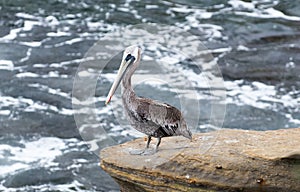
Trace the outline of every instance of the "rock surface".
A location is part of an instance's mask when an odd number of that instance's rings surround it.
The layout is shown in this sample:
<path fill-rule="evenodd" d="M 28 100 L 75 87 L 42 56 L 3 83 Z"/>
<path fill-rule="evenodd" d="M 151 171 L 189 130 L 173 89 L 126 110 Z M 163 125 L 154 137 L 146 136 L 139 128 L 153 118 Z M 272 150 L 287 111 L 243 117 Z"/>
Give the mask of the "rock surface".
<path fill-rule="evenodd" d="M 120 145 L 109 147 L 101 151 L 101 167 L 115 179 L 119 184 L 122 191 L 250 191 L 300 191 L 300 128 L 286 129 L 271 131 L 250 131 L 226 129 L 210 133 L 194 134 L 192 142 L 182 137 L 175 137 L 163 138 L 158 152 L 153 155 L 131 155 L 129 151 L 136 148 L 142 148 L 146 145 L 144 139 L 138 139 Z"/>

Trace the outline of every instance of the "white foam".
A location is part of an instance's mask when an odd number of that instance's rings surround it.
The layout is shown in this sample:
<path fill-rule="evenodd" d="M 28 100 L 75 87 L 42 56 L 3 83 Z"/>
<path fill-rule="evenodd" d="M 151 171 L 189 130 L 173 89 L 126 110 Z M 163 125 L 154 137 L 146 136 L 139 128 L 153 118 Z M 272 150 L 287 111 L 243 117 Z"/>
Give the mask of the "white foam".
<path fill-rule="evenodd" d="M 24 45 L 30 47 L 40 47 L 42 43 L 43 42 L 32 41 L 34 42 L 20 42 L 21 45 Z"/>
<path fill-rule="evenodd" d="M 41 75 L 40 77 L 43 78 L 68 78 L 68 75 L 64 74 L 61 74 L 57 71 L 51 71 L 49 72 L 48 73 L 48 74 Z"/>
<path fill-rule="evenodd" d="M 0 110 L 0 115 L 9 115 L 10 114 L 10 110 Z"/>
<path fill-rule="evenodd" d="M 204 19 L 208 19 L 212 18 L 215 14 L 218 14 L 218 12 L 210 12 L 204 9 L 195 8 L 179 7 L 172 7 L 167 11 L 189 14 L 185 17 L 186 21 L 187 22 L 176 23 L 177 26 L 184 29 L 184 30 L 188 30 L 192 28 L 197 28 L 205 37 L 207 39 L 210 41 L 217 38 L 227 39 L 228 37 L 225 36 L 222 32 L 223 29 L 220 26 L 211 24 L 203 24 L 202 20 Z"/>
<path fill-rule="evenodd" d="M 293 118 L 291 114 L 285 114 L 286 118 L 289 119 L 289 122 L 300 125 L 300 119 L 297 119 Z"/>
<path fill-rule="evenodd" d="M 18 33 L 22 31 L 22 28 L 17 28 L 15 29 L 11 29 L 9 34 L 0 38 L 0 41 L 5 41 L 14 40 L 17 36 Z"/>
<path fill-rule="evenodd" d="M 68 116 L 74 115 L 74 110 L 72 109 L 63 108 L 59 110 L 59 113 L 63 115 L 70 115 Z"/>
<path fill-rule="evenodd" d="M 45 185 L 38 190 L 43 191 L 55 191 L 70 192 L 79 191 L 84 192 L 88 192 L 92 191 L 89 189 L 85 189 L 86 187 L 82 184 L 76 180 L 72 181 L 74 182 L 63 184 L 53 185 L 49 184 Z"/>
<path fill-rule="evenodd" d="M 231 0 L 227 3 L 230 4 L 232 7 L 232 12 L 233 10 L 236 15 L 242 15 L 250 17 L 263 18 L 263 19 L 276 18 L 281 18 L 287 20 L 296 21 L 300 21 L 300 17 L 296 16 L 292 16 L 286 15 L 282 12 L 278 10 L 276 10 L 273 6 L 277 4 L 275 0 L 271 5 L 267 6 L 269 7 L 255 6 L 260 3 L 259 2 L 259 1 L 250 2 L 246 2 L 239 0 Z"/>
<path fill-rule="evenodd" d="M 63 140 L 53 137 L 45 137 L 32 141 L 27 141 L 21 140 L 19 146 L 0 145 L 0 154 L 3 158 L 5 153 L 10 154 L 5 156 L 5 158 L 8 159 L 11 164 L 10 166 L 0 166 L 0 170 L 1 176 L 14 173 L 16 170 L 30 169 L 33 167 L 49 167 L 53 165 L 57 165 L 53 161 L 56 157 L 62 155 L 62 150 L 67 148 L 66 144 Z"/>
<path fill-rule="evenodd" d="M 36 84 L 28 84 L 29 87 L 34 87 L 40 89 L 38 90 L 46 91 L 51 94 L 56 95 L 58 95 L 69 99 L 70 97 L 70 93 L 68 93 L 64 92 L 59 89 L 54 89 L 46 85 L 41 85 L 43 84 L 34 83 Z"/>
<path fill-rule="evenodd" d="M 18 170 L 28 169 L 30 166 L 25 163 L 15 163 L 11 165 L 1 166 L 0 167 L 0 172 L 1 176 L 3 176 L 14 173 L 15 172 Z"/>
<path fill-rule="evenodd" d="M 231 0 L 227 2 L 229 3 L 227 4 L 229 4 L 235 9 L 242 9 L 251 10 L 255 9 L 255 5 L 251 2 L 247 2 L 238 0 Z"/>
<path fill-rule="evenodd" d="M 54 16 L 50 15 L 51 16 L 47 16 L 45 19 L 45 21 L 46 21 L 48 25 L 53 26 L 59 25 L 59 23 L 58 19 Z"/>
<path fill-rule="evenodd" d="M 20 18 L 29 19 L 33 20 L 37 18 L 36 16 L 28 14 L 29 13 L 18 12 L 20 13 L 16 13 L 16 16 Z"/>
<path fill-rule="evenodd" d="M 68 45 L 72 45 L 72 44 L 80 42 L 85 40 L 84 38 L 80 37 L 76 38 L 75 38 L 65 41 L 52 45 L 46 45 L 45 48 L 61 47 L 62 46 Z"/>
<path fill-rule="evenodd" d="M 60 77 L 60 75 L 58 71 L 51 71 L 49 72 L 47 77 Z"/>
<path fill-rule="evenodd" d="M 63 108 L 59 108 L 56 106 L 45 103 L 38 101 L 36 102 L 31 99 L 21 97 L 15 98 L 7 96 L 1 96 L 0 99 L 0 107 L 8 107 L 12 106 L 15 107 L 19 107 L 19 109 L 28 112 L 32 112 L 41 111 L 39 112 L 46 111 L 50 111 L 64 115 L 73 115 L 74 113 L 73 109 Z M 59 91 L 55 91 L 53 90 L 55 93 L 60 94 L 63 96 L 67 96 L 67 94 Z"/>
<path fill-rule="evenodd" d="M 75 19 L 76 17 L 76 15 L 74 14 L 67 14 L 63 17 L 69 19 Z"/>
<path fill-rule="evenodd" d="M 85 100 L 79 100 L 73 96 L 72 99 L 72 104 L 77 105 L 87 105 L 87 106 L 95 103 L 101 101 L 99 102 L 104 102 L 106 99 L 106 97 L 97 97 L 89 98 Z"/>
<path fill-rule="evenodd" d="M 103 23 L 101 22 L 87 22 L 87 25 L 89 29 L 93 30 L 101 28 L 103 25 Z"/>
<path fill-rule="evenodd" d="M 49 166 L 48 162 L 49 163 L 53 160 L 54 160 L 56 156 L 62 155 L 62 150 L 66 148 L 66 146 L 65 142 L 60 139 L 53 137 L 44 137 L 37 140 L 26 143 L 22 143 L 26 146 L 20 150 L 21 149 L 14 150 L 13 153 L 14 156 L 9 159 L 19 161 L 21 158 L 22 162 L 29 163 L 37 162 L 42 165 Z M 47 153 L 44 152 L 47 151 Z"/>
<path fill-rule="evenodd" d="M 187 6 L 182 6 L 180 7 L 171 7 L 170 10 L 178 13 L 190 13 L 195 10 L 187 8 Z"/>
<path fill-rule="evenodd" d="M 10 60 L 0 60 L 0 70 L 14 70 L 14 63 Z"/>
<path fill-rule="evenodd" d="M 269 15 L 274 18 L 282 18 L 287 20 L 300 21 L 300 17 L 294 16 L 290 16 L 286 15 L 282 12 L 273 8 L 267 8 L 269 9 L 265 9 L 263 13 Z"/>
<path fill-rule="evenodd" d="M 77 43 L 83 41 L 83 39 L 81 38 L 75 38 L 64 42 L 64 44 L 71 45 L 75 43 Z"/>
<path fill-rule="evenodd" d="M 19 60 L 20 62 L 24 62 L 28 60 L 29 60 L 30 56 L 31 56 L 32 48 L 28 48 L 27 53 L 26 51 L 26 56 L 24 57 Z"/>
<path fill-rule="evenodd" d="M 48 64 L 34 64 L 33 67 L 37 68 L 41 68 L 48 67 Z"/>
<path fill-rule="evenodd" d="M 34 26 L 39 25 L 40 25 L 42 24 L 38 21 L 25 20 L 24 23 L 24 27 L 23 25 L 22 31 L 31 31 L 32 30 Z"/>
<path fill-rule="evenodd" d="M 147 78 L 144 82 L 143 80 L 143 84 L 145 84 L 150 85 L 155 87 L 159 87 L 163 85 L 165 85 L 168 83 L 164 81 L 161 80 L 163 79 L 149 78 L 148 80 Z"/>
<path fill-rule="evenodd" d="M 227 89 L 227 94 L 226 103 L 232 103 L 238 105 L 247 105 L 251 106 L 255 108 L 266 109 L 278 112 L 283 110 L 282 108 L 290 109 L 288 110 L 297 112 L 299 104 L 299 100 L 295 99 L 290 95 L 300 94 L 296 93 L 290 92 L 283 95 L 279 93 L 273 85 L 267 85 L 261 82 L 254 81 L 250 84 L 246 84 L 246 82 L 242 80 L 237 81 L 225 81 L 225 85 Z M 298 121 L 292 118 L 292 116 L 287 115 L 285 116 L 289 118 L 290 122 L 299 123 Z"/>
<path fill-rule="evenodd" d="M 200 30 L 206 34 L 206 39 L 207 37 L 209 41 L 210 40 L 217 38 L 223 38 L 227 37 L 223 34 L 222 33 L 223 28 L 217 25 L 209 24 L 199 24 L 198 27 Z"/>
<path fill-rule="evenodd" d="M 41 76 L 40 75 L 35 73 L 29 72 L 24 72 L 16 74 L 16 77 L 19 78 L 31 77 L 34 78 Z"/>
<path fill-rule="evenodd" d="M 294 68 L 295 68 L 295 62 L 291 61 L 287 63 L 286 63 L 285 67 L 289 69 Z"/>
<path fill-rule="evenodd" d="M 25 104 L 30 105 L 34 103 L 33 100 L 20 97 L 19 98 L 15 98 L 7 96 L 1 96 L 0 98 L 0 102 L 1 106 L 7 107 L 10 106 L 18 106 L 22 104 Z"/>
<path fill-rule="evenodd" d="M 237 50 L 240 51 L 248 51 L 251 50 L 247 47 L 243 45 L 238 45 Z"/>
<path fill-rule="evenodd" d="M 24 171 L 37 168 L 45 168 L 51 171 L 61 170 L 58 167 L 58 163 L 54 161 L 57 157 L 62 155 L 65 153 L 78 150 L 78 146 L 84 145 L 84 142 L 80 142 L 79 140 L 73 138 L 71 139 L 61 139 L 54 137 L 45 137 L 41 138 L 37 138 L 29 141 L 22 140 L 18 142 L 21 145 L 16 146 L 12 146 L 4 144 L 0 145 L 0 158 L 4 158 L 4 162 L 8 163 L 0 166 L 0 178 L 8 175 L 12 175 L 20 171 Z M 0 191 L 10 191 L 12 192 L 33 190 L 36 191 L 59 191 L 70 192 L 75 190 L 82 191 L 88 191 L 86 190 L 82 190 L 83 185 L 78 182 L 79 181 L 74 180 L 73 182 L 66 184 L 45 184 L 29 186 L 16 187 L 12 188 L 8 188 L 2 184 L 3 182 L 0 183 Z M 75 159 L 75 161 L 78 165 L 79 168 L 79 164 L 88 163 L 88 161 L 84 159 Z M 72 168 L 72 164 L 71 166 L 65 168 L 68 169 L 76 169 L 76 167 Z"/>
<path fill-rule="evenodd" d="M 111 82 L 113 82 L 115 79 L 117 75 L 117 73 L 102 73 L 101 76 L 101 78 L 104 78 L 110 81 Z"/>
<path fill-rule="evenodd" d="M 86 70 L 78 72 L 77 76 L 78 75 L 80 77 L 90 77 L 94 76 L 94 73 L 93 73 L 89 71 Z"/>
<path fill-rule="evenodd" d="M 156 9 L 160 7 L 157 5 L 151 4 L 147 4 L 145 7 L 145 9 Z"/>
<path fill-rule="evenodd" d="M 84 58 L 71 60 L 63 61 L 59 63 L 51 63 L 50 62 L 49 67 L 58 68 L 63 67 L 67 65 L 78 63 L 87 62 L 85 61 L 95 60 L 95 57 L 86 57 Z"/>
<path fill-rule="evenodd" d="M 132 137 L 137 138 L 145 136 L 146 135 L 142 133 L 133 128 L 128 128 L 130 129 L 122 129 L 121 134 L 123 136 L 128 136 L 128 135 Z M 110 133 L 109 135 L 111 135 Z"/>
<path fill-rule="evenodd" d="M 10 30 L 9 34 L 0 38 L 0 41 L 5 41 L 3 42 L 10 41 L 16 39 L 21 32 L 25 32 L 30 31 L 36 26 L 55 26 L 60 24 L 56 17 L 52 16 L 49 16 L 45 18 L 39 17 L 25 13 L 21 12 L 17 13 L 16 12 L 16 16 L 24 19 L 24 23 L 23 27 L 12 29 Z M 20 42 L 20 44 L 26 45 L 32 47 L 36 47 L 41 45 L 41 42 Z"/>
<path fill-rule="evenodd" d="M 181 5 L 180 7 L 174 7 L 170 8 L 171 11 L 179 13 L 189 13 L 191 14 L 186 17 L 187 20 L 193 23 L 199 23 L 198 20 L 201 19 L 208 19 L 212 17 L 214 13 L 213 12 L 209 12 L 204 9 L 194 8 L 190 8 Z"/>
<path fill-rule="evenodd" d="M 58 113 L 64 115 L 73 115 L 74 113 L 75 112 L 71 109 L 63 108 L 59 108 L 56 106 L 41 102 L 35 102 L 33 103 L 25 108 L 24 107 L 24 111 L 28 112 L 43 111 L 50 111 Z"/>
<path fill-rule="evenodd" d="M 164 63 L 165 64 L 169 65 L 173 65 L 179 62 L 180 60 L 180 58 L 173 57 L 167 56 L 160 58 L 159 61 Z"/>
<path fill-rule="evenodd" d="M 58 31 L 56 32 L 49 32 L 48 31 L 47 36 L 52 37 L 58 37 L 65 36 L 69 36 L 72 34 L 68 32 Z"/>
<path fill-rule="evenodd" d="M 150 61 L 155 60 L 153 58 L 147 55 L 143 55 L 142 58 L 143 61 Z"/>

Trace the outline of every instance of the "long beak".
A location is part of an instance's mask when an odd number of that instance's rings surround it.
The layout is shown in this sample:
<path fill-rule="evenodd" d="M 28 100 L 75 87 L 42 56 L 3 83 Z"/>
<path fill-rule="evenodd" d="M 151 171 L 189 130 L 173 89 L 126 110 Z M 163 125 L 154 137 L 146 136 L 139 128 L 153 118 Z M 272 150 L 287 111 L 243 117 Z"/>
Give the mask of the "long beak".
<path fill-rule="evenodd" d="M 126 71 L 127 67 L 132 61 L 132 60 L 125 61 L 124 59 L 121 64 L 116 77 L 112 86 L 110 90 L 106 100 L 105 103 L 106 104 L 108 104 L 111 100 L 111 99 L 119 85 Z"/>

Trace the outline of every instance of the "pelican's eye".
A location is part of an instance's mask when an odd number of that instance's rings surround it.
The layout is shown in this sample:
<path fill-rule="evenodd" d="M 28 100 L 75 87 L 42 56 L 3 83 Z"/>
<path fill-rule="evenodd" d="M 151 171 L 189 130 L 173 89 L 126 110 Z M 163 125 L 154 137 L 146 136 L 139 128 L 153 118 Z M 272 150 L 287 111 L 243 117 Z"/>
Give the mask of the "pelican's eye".
<path fill-rule="evenodd" d="M 135 60 L 135 57 L 130 54 L 128 54 L 125 59 L 126 63 L 127 62 L 130 60 L 133 60 L 131 61 Z"/>

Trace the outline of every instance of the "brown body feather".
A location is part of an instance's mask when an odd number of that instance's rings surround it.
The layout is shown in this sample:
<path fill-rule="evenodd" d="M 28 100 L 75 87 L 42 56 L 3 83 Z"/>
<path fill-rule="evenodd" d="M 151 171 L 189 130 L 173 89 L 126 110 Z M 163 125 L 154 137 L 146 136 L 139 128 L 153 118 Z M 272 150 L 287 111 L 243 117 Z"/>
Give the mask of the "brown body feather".
<path fill-rule="evenodd" d="M 192 135 L 188 128 L 181 112 L 176 108 L 170 105 L 165 103 L 161 103 L 147 98 L 136 97 L 133 91 L 123 91 L 123 104 L 125 108 L 127 115 L 132 126 L 139 131 L 149 136 L 158 138 L 181 135 L 190 139 L 192 138 Z"/>

